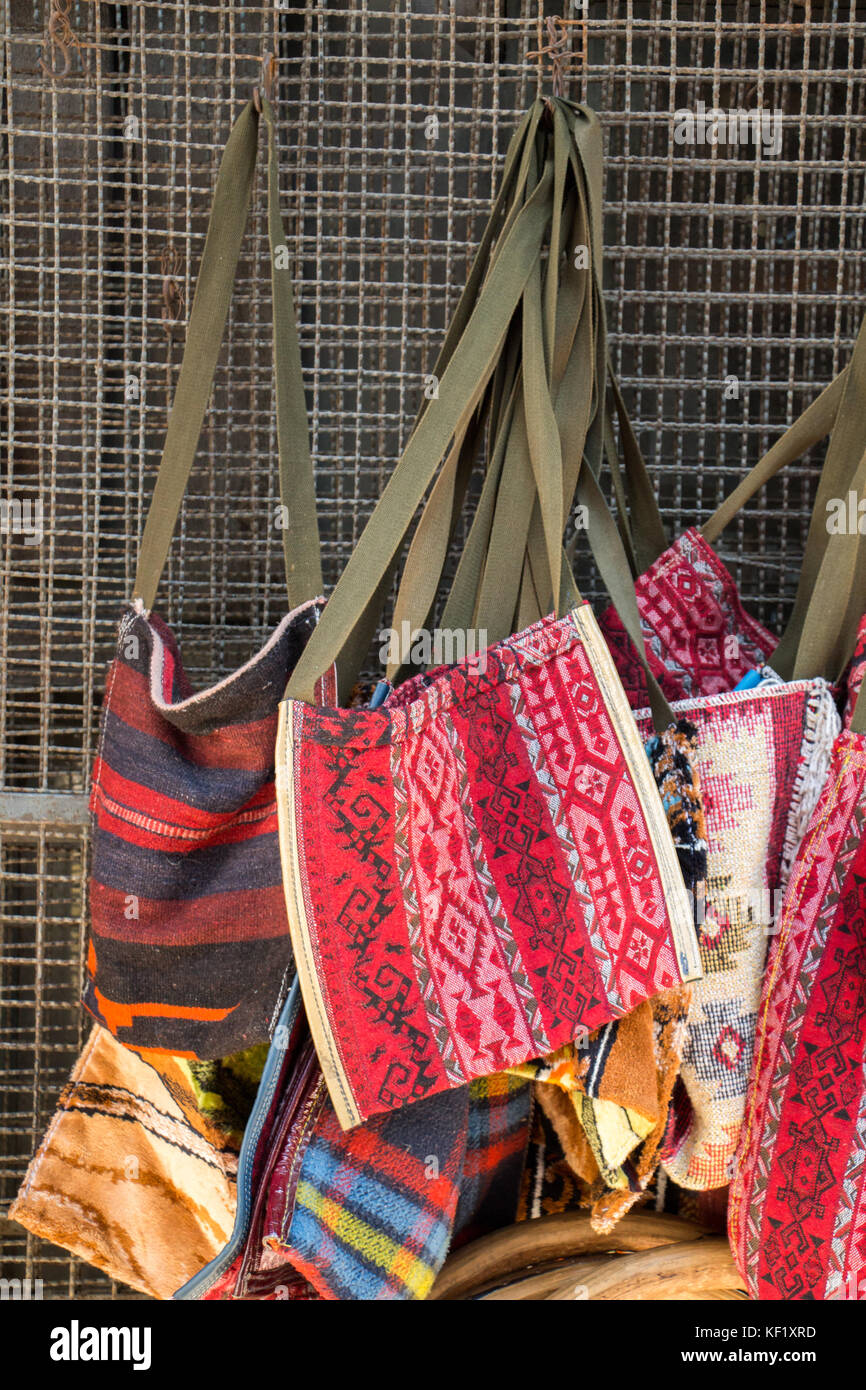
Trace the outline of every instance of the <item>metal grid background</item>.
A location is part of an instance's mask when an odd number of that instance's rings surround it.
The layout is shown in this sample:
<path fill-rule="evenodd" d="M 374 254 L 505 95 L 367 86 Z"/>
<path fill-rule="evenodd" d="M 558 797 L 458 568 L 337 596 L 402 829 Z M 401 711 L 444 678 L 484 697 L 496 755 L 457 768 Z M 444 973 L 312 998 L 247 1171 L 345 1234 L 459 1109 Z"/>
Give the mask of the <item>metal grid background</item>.
<path fill-rule="evenodd" d="M 0 1200 L 9 1204 L 87 1029 L 77 1006 L 86 926 L 87 833 L 84 797 L 118 606 L 130 589 L 138 537 L 154 477 L 220 148 L 268 50 L 277 52 L 284 211 L 292 251 L 329 583 L 337 576 L 410 429 L 444 324 L 462 285 L 513 119 L 548 76 L 527 54 L 545 41 L 537 4 L 522 0 L 411 0 L 387 4 L 94 3 L 90 0 L 3 0 L 2 17 L 3 238 L 3 498 L 43 504 L 42 541 L 2 534 L 0 723 Z M 581 55 L 568 87 L 602 114 L 606 146 L 606 298 L 615 355 L 672 533 L 704 518 L 788 421 L 843 364 L 858 325 L 864 274 L 864 12 L 840 3 L 612 3 L 545 7 L 545 12 L 585 18 L 570 34 Z M 279 536 L 271 524 L 276 499 L 264 226 L 260 196 L 206 430 L 159 605 L 179 635 L 193 683 L 208 683 L 247 658 L 281 616 Z M 771 625 L 783 618 L 796 577 L 816 474 L 816 459 L 787 470 L 725 535 L 720 550 L 758 614 Z M 671 113 L 700 100 L 724 109 L 762 105 L 785 113 L 782 154 L 759 157 L 751 147 L 682 150 L 671 141 Z M 4 1222 L 5 1275 L 43 1278 L 45 1297 L 124 1296 L 107 1279 Z M 724 399 L 725 377 L 739 377 L 739 399 Z"/>

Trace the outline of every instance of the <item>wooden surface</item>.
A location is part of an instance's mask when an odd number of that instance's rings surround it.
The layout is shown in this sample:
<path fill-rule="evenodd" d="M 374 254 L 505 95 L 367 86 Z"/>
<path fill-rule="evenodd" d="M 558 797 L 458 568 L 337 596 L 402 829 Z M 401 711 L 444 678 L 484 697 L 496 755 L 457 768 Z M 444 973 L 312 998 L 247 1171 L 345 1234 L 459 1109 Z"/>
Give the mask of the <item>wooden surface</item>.
<path fill-rule="evenodd" d="M 699 1226 L 674 1216 L 641 1211 L 627 1215 L 611 1235 L 600 1235 L 592 1230 L 588 1213 L 572 1212 L 517 1224 L 487 1236 L 461 1249 L 447 1261 L 429 1296 L 435 1300 L 458 1300 L 484 1289 L 507 1283 L 510 1275 L 518 1279 L 532 1277 L 539 1273 L 538 1267 L 580 1256 L 607 1255 L 612 1257 L 603 1267 L 609 1267 L 636 1253 L 651 1253 L 660 1247 L 685 1244 L 691 1247 L 705 1234 Z M 593 1261 L 585 1267 L 592 1272 L 602 1268 Z M 728 1279 L 719 1279 L 718 1288 L 726 1287 Z M 570 1277 L 560 1266 L 563 1281 Z M 575 1275 L 573 1283 L 581 1282 Z"/>

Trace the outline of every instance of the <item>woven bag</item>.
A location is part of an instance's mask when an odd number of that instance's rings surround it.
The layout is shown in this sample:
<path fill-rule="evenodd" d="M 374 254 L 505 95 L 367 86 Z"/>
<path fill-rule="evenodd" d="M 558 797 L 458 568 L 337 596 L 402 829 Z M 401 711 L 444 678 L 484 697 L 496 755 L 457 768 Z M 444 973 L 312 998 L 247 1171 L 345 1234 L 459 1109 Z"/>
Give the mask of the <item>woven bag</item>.
<path fill-rule="evenodd" d="M 790 686 L 780 705 L 769 690 L 754 703 L 745 693 L 706 702 L 708 721 L 699 714 L 701 701 L 673 705 L 698 728 L 697 768 L 705 807 L 709 849 L 706 918 L 700 937 L 704 978 L 693 987 L 680 1087 L 665 1150 L 665 1169 L 679 1184 L 698 1189 L 726 1184 L 738 1136 L 751 1057 L 755 1010 L 777 902 L 821 786 L 838 723 L 829 688 L 818 680 L 805 699 Z M 847 488 L 855 447 L 858 403 L 861 399 L 865 337 L 862 329 L 849 366 L 772 448 L 704 528 L 705 536 L 692 531 L 658 558 L 635 583 L 649 663 L 668 692 L 689 685 L 697 696 L 743 673 L 744 655 L 791 674 L 791 652 L 805 623 L 806 603 L 802 586 L 785 638 L 774 646 L 743 610 L 733 582 L 707 544 L 770 476 L 833 426 L 802 570 L 808 579 L 820 564 L 827 547 L 826 501 Z M 626 646 L 618 642 L 619 622 L 608 614 L 603 623 L 619 668 L 636 699 L 641 685 Z M 643 466 L 620 400 L 622 433 L 633 474 L 640 479 Z M 644 527 L 635 534 L 633 552 L 648 556 L 654 542 Z M 839 614 L 838 634 L 850 633 L 853 611 Z M 693 601 L 696 619 L 688 621 Z"/>
<path fill-rule="evenodd" d="M 281 847 L 295 954 L 310 1025 L 337 1116 L 344 1127 L 547 1052 L 695 974 L 693 921 L 661 800 L 615 672 L 589 608 L 568 591 L 562 553 L 565 498 L 571 496 L 557 419 L 555 313 L 547 319 L 555 350 L 545 355 L 541 257 L 551 206 L 579 205 L 582 175 L 574 169 L 593 122 L 582 110 L 554 102 L 552 138 L 510 226 L 504 230 L 469 323 L 355 551 L 291 680 L 281 714 L 277 767 Z M 363 710 L 314 708 L 314 683 L 336 662 L 379 585 L 425 491 L 483 397 L 517 314 L 522 325 L 521 408 L 528 460 L 536 483 L 547 579 L 532 584 L 544 607 L 551 594 L 560 610 L 430 679 L 419 697 Z M 663 700 L 660 723 L 671 718 Z"/>
<path fill-rule="evenodd" d="M 56 1110 L 9 1211 L 10 1218 L 41 1238 L 104 1271 L 109 1277 L 155 1298 L 165 1298 L 223 1248 L 234 1223 L 238 1143 L 200 1109 L 188 1072 L 178 1059 L 161 1057 L 152 1065 L 121 1045 L 104 1029 L 96 1024 L 58 1100 Z"/>
<path fill-rule="evenodd" d="M 832 430 L 847 378 L 847 367 L 780 437 L 701 529 L 691 527 L 669 546 L 655 496 L 616 381 L 610 374 L 625 456 L 626 478 L 621 480 L 615 451 L 608 451 L 619 500 L 619 519 L 632 563 L 648 664 L 669 700 L 689 699 L 733 690 L 749 672 L 764 665 L 776 649 L 777 641 L 744 607 L 732 577 L 711 546 L 757 491 L 784 466 L 794 461 Z M 609 609 L 598 619 L 633 709 L 648 705 L 647 687 L 641 660 L 614 607 Z M 814 506 L 823 519 L 825 502 L 837 480 L 830 469 Z"/>
<path fill-rule="evenodd" d="M 513 1219 L 524 1141 L 529 1088 L 502 1077 L 441 1095 L 427 1105 L 375 1119 L 344 1134 L 338 1125 L 310 1044 L 299 1046 L 305 1028 L 296 987 L 286 1018 L 277 1030 L 239 1164 L 239 1203 L 234 1236 L 219 1257 L 177 1295 L 183 1299 L 302 1297 L 299 1289 L 315 1287 L 324 1298 L 423 1298 L 445 1256 L 455 1229 L 484 1230 Z M 520 125 L 509 149 L 501 187 L 468 281 L 433 372 L 441 376 L 464 329 L 494 254 L 492 229 L 505 221 L 529 174 L 526 138 L 541 113 L 535 107 Z M 454 455 L 453 492 L 435 488 L 419 523 L 418 536 L 436 532 L 465 491 L 465 457 L 477 441 L 478 430 Z M 483 409 L 491 417 L 491 437 L 499 435 L 494 401 L 488 396 Z M 407 611 L 405 581 L 398 597 L 398 613 Z"/>
<path fill-rule="evenodd" d="M 290 981 L 291 948 L 280 874 L 274 782 L 278 698 L 317 619 L 321 578 L 312 476 L 298 343 L 279 207 L 277 154 L 272 110 L 266 99 L 261 106 L 268 131 L 268 224 L 272 269 L 276 414 L 287 583 L 291 610 L 247 665 L 204 692 L 192 693 L 173 633 L 151 610 L 190 472 L 211 387 L 247 217 L 257 154 L 258 106 L 250 101 L 235 123 L 222 158 L 165 446 L 142 543 L 132 603 L 121 619 L 117 655 L 109 672 L 90 803 L 95 821 L 90 899 L 92 922 L 85 1007 L 125 1045 L 201 1058 L 221 1057 L 268 1039 Z"/>
<path fill-rule="evenodd" d="M 249 1125 L 239 1163 L 239 1206 L 234 1232 L 225 1249 L 175 1296 L 183 1301 L 294 1298 L 299 1282 L 326 1300 L 418 1300 L 426 1297 L 455 1237 L 486 1232 L 513 1220 L 521 1175 L 529 1105 L 529 1086 L 510 1077 L 490 1078 L 375 1119 L 344 1133 L 334 1114 L 300 1010 L 279 1028 L 267 1075 Z"/>
<path fill-rule="evenodd" d="M 783 902 L 778 942 L 770 961 L 759 1013 L 754 1066 L 740 1148 L 735 1162 L 729 1202 L 731 1246 L 752 1296 L 761 1299 L 866 1298 L 864 1238 L 866 1231 L 866 1087 L 863 1082 L 866 1045 L 866 750 L 862 716 L 856 727 L 839 735 L 823 793 L 816 808 Z"/>
<path fill-rule="evenodd" d="M 858 692 L 846 728 L 838 735 L 825 783 L 796 859 L 784 897 L 761 996 L 754 1060 L 742 1136 L 734 1167 L 729 1206 L 729 1233 L 735 1258 L 753 1296 L 764 1299 L 866 1299 L 866 889 L 866 704 L 859 669 L 854 667 L 849 686 Z M 802 577 L 799 596 L 806 613 L 793 662 L 797 673 L 832 664 L 840 667 L 857 638 L 855 615 L 866 603 L 866 546 L 856 533 L 832 535 L 820 565 Z M 866 458 L 863 454 L 850 483 L 858 496 L 866 487 Z M 834 610 L 846 615 L 840 639 L 826 617 Z M 853 438 L 862 446 L 862 414 Z M 845 397 L 854 398 L 853 372 Z"/>

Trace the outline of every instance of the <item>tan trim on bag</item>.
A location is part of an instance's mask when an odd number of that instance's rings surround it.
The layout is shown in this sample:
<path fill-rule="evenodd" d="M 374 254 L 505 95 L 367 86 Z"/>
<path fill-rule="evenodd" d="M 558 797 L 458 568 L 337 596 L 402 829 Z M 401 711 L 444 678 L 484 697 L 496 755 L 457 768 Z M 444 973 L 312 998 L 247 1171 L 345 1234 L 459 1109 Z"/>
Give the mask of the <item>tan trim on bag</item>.
<path fill-rule="evenodd" d="M 300 865 L 299 844 L 300 831 L 297 820 L 294 769 L 296 702 L 284 701 L 280 703 L 275 765 L 279 839 L 283 884 L 294 955 L 309 1026 L 330 1097 L 340 1124 L 345 1131 L 359 1124 L 362 1119 L 330 1025 L 326 1003 L 316 965 L 317 954 L 316 943 L 310 928 Z"/>
<path fill-rule="evenodd" d="M 609 715 L 628 761 L 655 855 L 674 942 L 681 982 L 686 983 L 703 978 L 693 912 L 682 876 L 666 815 L 636 722 L 608 649 L 589 604 L 584 604 L 572 610 L 572 620 L 585 646 Z"/>

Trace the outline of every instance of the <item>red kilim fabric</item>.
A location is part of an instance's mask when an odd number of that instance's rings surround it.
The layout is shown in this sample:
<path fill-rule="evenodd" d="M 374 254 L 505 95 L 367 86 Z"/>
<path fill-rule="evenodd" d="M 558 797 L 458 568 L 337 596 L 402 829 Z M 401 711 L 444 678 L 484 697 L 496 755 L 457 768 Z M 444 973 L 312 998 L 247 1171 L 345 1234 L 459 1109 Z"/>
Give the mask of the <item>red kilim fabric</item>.
<path fill-rule="evenodd" d="M 846 730 L 837 739 L 829 774 L 790 878 L 765 979 L 746 1114 L 730 1192 L 729 1230 L 734 1256 L 753 1296 L 762 1299 L 866 1299 L 866 870 L 866 737 Z"/>
<path fill-rule="evenodd" d="M 750 670 L 764 665 L 777 644 L 769 632 L 745 611 L 731 575 L 698 530 L 691 528 L 669 547 L 635 583 L 649 666 L 670 701 L 731 691 Z M 612 606 L 599 619 L 632 708 L 645 708 L 649 702 L 644 673 L 633 646 Z"/>
<path fill-rule="evenodd" d="M 326 710 L 288 701 L 276 762 L 283 848 L 287 894 L 300 979 L 314 1036 L 338 1116 L 344 1125 L 549 1052 L 693 974 L 696 949 L 691 913 L 651 769 L 594 621 L 585 605 L 560 621 L 547 620 L 438 676 L 413 702 L 374 710 Z"/>

